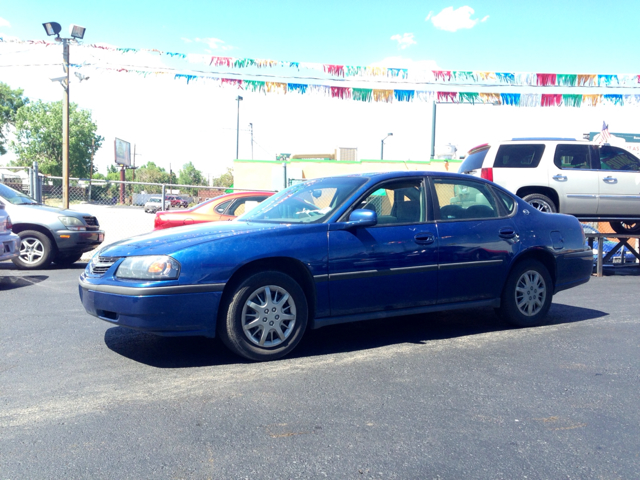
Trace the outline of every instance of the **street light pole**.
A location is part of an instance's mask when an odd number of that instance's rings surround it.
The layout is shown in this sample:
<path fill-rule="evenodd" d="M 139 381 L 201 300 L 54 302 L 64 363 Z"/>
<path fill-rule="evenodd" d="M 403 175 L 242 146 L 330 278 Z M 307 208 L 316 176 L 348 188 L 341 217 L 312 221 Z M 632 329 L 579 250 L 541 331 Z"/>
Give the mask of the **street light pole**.
<path fill-rule="evenodd" d="M 253 144 L 253 124 L 251 123 L 249 123 L 251 134 L 251 157 L 252 161 L 254 159 Z"/>
<path fill-rule="evenodd" d="M 69 39 L 61 39 L 63 46 L 63 67 L 66 78 L 63 82 L 64 93 L 63 95 L 62 114 L 63 118 L 62 161 L 63 190 L 62 193 L 62 209 L 68 209 L 69 205 L 69 84 Z"/>
<path fill-rule="evenodd" d="M 240 103 L 243 99 L 243 97 L 241 96 L 237 96 L 237 132 L 236 153 L 236 157 L 234 158 L 238 159 L 239 155 L 239 113 Z"/>
<path fill-rule="evenodd" d="M 63 67 L 65 77 L 61 81 L 64 91 L 62 107 L 63 124 L 62 139 L 62 175 L 63 179 L 62 208 L 66 210 L 69 206 L 69 106 L 69 87 L 70 83 L 69 78 L 69 42 L 83 39 L 86 28 L 76 25 L 70 25 L 70 32 L 71 38 L 61 38 L 59 34 L 61 30 L 61 26 L 55 22 L 48 22 L 43 24 L 45 31 L 48 36 L 56 36 L 55 40 L 61 42 L 63 46 Z M 51 80 L 55 80 L 61 80 L 60 78 Z"/>
<path fill-rule="evenodd" d="M 386 139 L 390 136 L 393 136 L 393 133 L 388 133 L 386 137 L 384 137 L 381 141 L 381 160 L 383 160 L 384 156 L 384 143 Z"/>

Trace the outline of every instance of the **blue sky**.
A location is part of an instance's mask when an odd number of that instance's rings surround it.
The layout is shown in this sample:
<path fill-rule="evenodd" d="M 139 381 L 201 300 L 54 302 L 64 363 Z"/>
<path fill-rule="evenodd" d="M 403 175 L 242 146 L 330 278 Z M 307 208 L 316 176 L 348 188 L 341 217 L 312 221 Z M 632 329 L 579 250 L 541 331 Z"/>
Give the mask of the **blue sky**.
<path fill-rule="evenodd" d="M 477 1 L 458 3 L 435 1 L 179 1 L 0 1 L 0 37 L 7 39 L 46 40 L 42 22 L 59 21 L 65 35 L 71 22 L 87 27 L 84 43 L 207 55 L 365 66 L 374 64 L 396 66 L 424 64 L 430 69 L 504 72 L 640 74 L 638 26 L 640 0 L 608 2 L 583 1 Z M 71 86 L 71 100 L 91 111 L 107 144 L 98 155 L 102 170 L 113 160 L 109 145 L 115 135 L 129 140 L 146 154 L 141 161 L 153 160 L 166 167 L 190 159 L 205 172 L 216 174 L 230 165 L 235 154 L 236 92 L 212 85 L 188 85 L 137 78 L 127 74 L 102 75 L 96 70 L 89 81 Z M 272 159 L 276 152 L 330 151 L 339 146 L 356 146 L 362 158 L 377 158 L 381 135 L 394 130 L 394 137 L 385 144 L 385 150 L 393 159 L 423 159 L 428 156 L 431 110 L 423 105 L 355 105 L 351 102 L 242 93 L 245 98 L 241 106 L 241 158 L 250 158 L 249 121 L 254 125 L 255 158 Z M 615 131 L 640 130 L 636 120 L 639 108 L 526 109 L 446 106 L 439 108 L 437 143 L 454 142 L 466 149 L 491 134 L 501 138 L 532 133 L 577 136 L 583 131 L 596 130 L 606 119 Z M 26 67 L 45 62 L 43 48 L 9 50 L 0 44 L 0 79 L 15 88 L 24 88 L 27 96 L 51 101 L 61 98 L 60 88 L 49 81 L 58 67 Z M 197 67 L 164 60 L 162 65 L 147 57 L 134 59 L 139 65 L 188 69 Z M 60 53 L 52 46 L 46 54 L 46 62 L 59 63 Z M 72 47 L 72 62 L 78 61 L 79 50 Z M 313 75 L 283 72 L 292 77 Z"/>

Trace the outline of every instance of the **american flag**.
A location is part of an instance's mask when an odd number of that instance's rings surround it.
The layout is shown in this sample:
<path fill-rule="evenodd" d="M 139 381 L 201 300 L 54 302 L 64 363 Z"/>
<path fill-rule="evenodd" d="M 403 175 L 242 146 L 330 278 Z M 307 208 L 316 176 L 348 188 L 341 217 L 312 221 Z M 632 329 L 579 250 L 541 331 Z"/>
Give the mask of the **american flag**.
<path fill-rule="evenodd" d="M 602 144 L 605 143 L 609 143 L 610 139 L 610 133 L 609 135 L 608 125 L 603 120 L 602 132 L 601 130 L 599 142 Z"/>

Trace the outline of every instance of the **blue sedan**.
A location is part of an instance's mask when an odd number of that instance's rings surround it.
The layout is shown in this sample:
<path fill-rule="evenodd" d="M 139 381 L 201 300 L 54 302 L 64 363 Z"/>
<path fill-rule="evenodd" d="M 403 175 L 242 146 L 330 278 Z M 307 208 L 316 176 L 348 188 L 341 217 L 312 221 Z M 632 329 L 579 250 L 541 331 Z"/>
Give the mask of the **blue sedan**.
<path fill-rule="evenodd" d="M 492 182 L 463 175 L 435 172 L 393 172 L 314 179 L 292 186 L 271 197 L 235 221 L 206 224 L 157 231 L 106 246 L 95 255 L 79 279 L 79 295 L 87 312 L 111 324 L 161 335 L 190 335 L 219 336 L 229 349 L 246 358 L 259 361 L 281 358 L 295 348 L 307 329 L 354 321 L 471 307 L 495 307 L 497 314 L 516 327 L 541 325 L 555 293 L 588 282 L 592 271 L 592 252 L 586 246 L 582 227 L 575 217 L 540 212 Z"/>

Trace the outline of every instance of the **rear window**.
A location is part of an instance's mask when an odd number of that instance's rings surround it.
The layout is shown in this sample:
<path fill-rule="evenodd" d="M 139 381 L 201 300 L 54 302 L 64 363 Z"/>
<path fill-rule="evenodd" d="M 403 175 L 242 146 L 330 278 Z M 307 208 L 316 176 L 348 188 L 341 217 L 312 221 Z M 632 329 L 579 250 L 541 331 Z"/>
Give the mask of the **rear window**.
<path fill-rule="evenodd" d="M 502 145 L 498 150 L 493 167 L 496 168 L 537 168 L 545 148 L 544 144 L 522 144 L 520 145 Z"/>
<path fill-rule="evenodd" d="M 488 151 L 489 147 L 482 150 L 477 151 L 468 155 L 459 168 L 458 173 L 468 173 L 475 170 L 481 169 L 485 158 Z"/>

